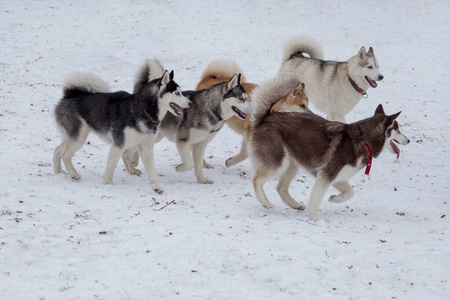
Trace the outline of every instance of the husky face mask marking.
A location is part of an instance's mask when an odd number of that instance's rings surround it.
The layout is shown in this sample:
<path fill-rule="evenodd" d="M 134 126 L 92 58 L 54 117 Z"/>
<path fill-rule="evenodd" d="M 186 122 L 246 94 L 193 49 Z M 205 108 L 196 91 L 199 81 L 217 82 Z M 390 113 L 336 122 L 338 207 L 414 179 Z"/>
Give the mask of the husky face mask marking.
<path fill-rule="evenodd" d="M 164 74 L 160 80 L 160 96 L 161 106 L 168 106 L 166 109 L 174 115 L 183 118 L 183 108 L 189 108 L 191 105 L 191 101 L 187 98 L 183 96 L 180 87 L 173 81 L 174 75 L 174 71 L 171 71 L 170 74 L 166 70 Z"/>
<path fill-rule="evenodd" d="M 394 119 L 394 121 L 391 125 L 390 124 L 386 130 L 386 137 L 385 148 L 387 148 L 391 153 L 396 154 L 398 159 L 400 155 L 400 151 L 396 144 L 397 143 L 403 145 L 407 145 L 410 141 L 407 137 L 400 132 L 398 123 Z"/>
<path fill-rule="evenodd" d="M 360 76 L 363 76 L 366 81 L 368 82 L 371 87 L 376 88 L 377 86 L 376 81 L 381 81 L 384 77 L 379 71 L 379 65 L 374 54 L 373 49 L 374 48 L 370 47 L 368 52 L 366 52 L 364 47 L 362 47 L 358 54 L 361 60 L 359 66 L 361 67 L 360 72 Z"/>
<path fill-rule="evenodd" d="M 241 74 L 235 74 L 227 83 L 223 98 L 224 98 L 222 104 L 221 104 L 224 117 L 225 120 L 230 116 L 234 115 L 243 120 L 247 119 L 247 114 L 251 113 L 252 109 L 251 102 L 248 101 L 246 92 L 240 83 Z"/>

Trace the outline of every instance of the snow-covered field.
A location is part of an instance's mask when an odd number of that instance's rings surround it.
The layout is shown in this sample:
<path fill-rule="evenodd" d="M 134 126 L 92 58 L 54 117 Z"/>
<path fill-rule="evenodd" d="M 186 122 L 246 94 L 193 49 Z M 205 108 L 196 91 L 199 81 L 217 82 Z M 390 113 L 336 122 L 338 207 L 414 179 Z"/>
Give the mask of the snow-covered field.
<path fill-rule="evenodd" d="M 450 5 L 448 1 L 300 1 L 20 1 L 0 0 L 0 164 L 0 299 L 401 299 L 450 299 L 449 131 L 449 95 Z M 283 44 L 296 34 L 309 34 L 322 42 L 326 59 L 345 60 L 356 54 L 361 46 L 373 46 L 385 79 L 347 116 L 348 122 L 370 117 L 380 102 L 388 113 L 402 112 L 398 120 L 411 143 L 402 147 L 399 160 L 387 151 L 374 161 L 370 177 L 360 172 L 350 181 L 355 189 L 355 197 L 344 204 L 322 202 L 321 213 L 331 223 L 312 222 L 306 211 L 296 211 L 283 204 L 275 190 L 275 180 L 266 184 L 265 189 L 274 206 L 267 211 L 256 200 L 251 183 L 253 172 L 250 160 L 228 169 L 223 162 L 239 150 L 241 137 L 225 127 L 207 148 L 206 158 L 215 168 L 204 173 L 216 183 L 212 185 L 198 185 L 193 172 L 177 173 L 174 168 L 180 161 L 174 144 L 164 140 L 155 146 L 159 182 L 166 192 L 160 196 L 153 192 L 145 174 L 139 177 L 128 175 L 121 161 L 115 172 L 115 186 L 102 184 L 109 146 L 93 134 L 73 159 L 82 179 L 74 182 L 68 175 L 55 175 L 51 164 L 54 148 L 61 142 L 52 113 L 62 93 L 62 77 L 73 71 L 86 71 L 102 77 L 115 90 L 131 91 L 135 73 L 146 58 L 157 57 L 166 68 L 175 70 L 175 80 L 186 90 L 194 88 L 202 71 L 211 60 L 221 58 L 234 59 L 241 66 L 249 81 L 259 83 L 274 77 L 279 69 Z M 301 172 L 290 187 L 297 200 L 307 202 L 314 178 Z"/>

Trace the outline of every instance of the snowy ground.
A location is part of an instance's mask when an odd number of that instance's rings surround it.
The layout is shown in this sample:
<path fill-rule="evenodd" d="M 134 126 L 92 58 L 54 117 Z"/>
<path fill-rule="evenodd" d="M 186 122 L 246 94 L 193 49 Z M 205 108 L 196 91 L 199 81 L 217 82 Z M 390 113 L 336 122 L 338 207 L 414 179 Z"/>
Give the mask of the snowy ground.
<path fill-rule="evenodd" d="M 449 88 L 450 3 L 446 1 L 323 1 L 316 5 L 314 1 L 128 1 L 18 1 L 0 0 L 0 80 L 0 299 L 384 299 L 450 299 L 449 155 Z M 374 161 L 370 177 L 360 172 L 350 181 L 355 188 L 355 197 L 344 204 L 322 203 L 321 212 L 331 223 L 312 222 L 307 213 L 292 210 L 283 204 L 276 193 L 274 180 L 266 185 L 266 191 L 274 206 L 271 210 L 264 209 L 255 198 L 251 184 L 253 171 L 249 160 L 227 170 L 223 162 L 238 151 L 241 138 L 226 127 L 207 148 L 206 158 L 216 169 L 204 171 L 215 183 L 211 185 L 198 185 L 192 172 L 179 174 L 173 169 L 180 161 L 174 144 L 164 141 L 155 146 L 160 185 L 166 190 L 162 196 L 153 193 L 146 177 L 129 176 L 121 161 L 115 172 L 115 186 L 103 185 L 103 177 L 109 146 L 93 135 L 73 159 L 82 179 L 74 182 L 66 175 L 54 175 L 51 163 L 54 148 L 60 141 L 52 112 L 61 94 L 62 77 L 73 71 L 85 71 L 101 76 L 115 89 L 131 91 L 135 72 L 146 58 L 157 57 L 167 69 L 175 69 L 175 79 L 183 89 L 194 89 L 202 71 L 211 60 L 221 58 L 235 59 L 251 82 L 261 83 L 275 76 L 279 68 L 283 43 L 296 34 L 310 34 L 321 41 L 327 59 L 345 60 L 357 53 L 361 46 L 373 46 L 385 78 L 347 117 L 350 122 L 370 116 L 380 102 L 388 113 L 402 112 L 398 120 L 412 143 L 402 148 L 400 159 L 387 152 Z M 306 202 L 314 180 L 301 172 L 291 187 L 298 200 Z"/>

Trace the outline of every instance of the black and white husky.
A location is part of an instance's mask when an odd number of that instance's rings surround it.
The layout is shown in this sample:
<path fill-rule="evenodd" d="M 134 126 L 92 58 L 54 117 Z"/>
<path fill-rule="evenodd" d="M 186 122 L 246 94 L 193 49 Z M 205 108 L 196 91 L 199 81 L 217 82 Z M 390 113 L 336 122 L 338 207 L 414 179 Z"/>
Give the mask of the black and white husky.
<path fill-rule="evenodd" d="M 158 193 L 164 192 L 158 183 L 155 168 L 153 149 L 153 145 L 156 138 L 160 122 L 168 112 L 179 117 L 183 115 L 182 109 L 190 106 L 191 101 L 182 95 L 180 87 L 173 79 L 173 72 L 164 71 L 159 62 L 155 60 L 148 60 L 138 74 L 133 95 L 123 91 L 111 93 L 107 84 L 100 79 L 90 74 L 76 73 L 68 77 L 64 85 L 64 95 L 56 107 L 55 114 L 58 126 L 61 130 L 63 142 L 55 150 L 53 161 L 55 173 L 65 173 L 61 166 L 61 158 L 64 162 L 67 171 L 74 180 L 80 178 L 72 163 L 72 155 L 83 146 L 89 133 L 92 131 L 111 144 L 104 181 L 105 184 L 113 184 L 113 176 L 114 170 L 122 154 L 129 149 L 140 153 L 152 187 Z"/>
<path fill-rule="evenodd" d="M 366 52 L 365 48 L 361 47 L 358 53 L 347 61 L 340 62 L 323 60 L 323 51 L 321 45 L 313 38 L 306 36 L 298 36 L 287 43 L 284 50 L 283 57 L 283 63 L 278 74 L 282 76 L 297 76 L 306 86 L 306 94 L 313 105 L 319 110 L 327 114 L 327 119 L 337 121 L 345 122 L 345 115 L 351 111 L 358 103 L 363 96 L 366 96 L 366 90 L 370 87 L 377 88 L 377 81 L 383 80 L 384 76 L 379 71 L 379 65 L 373 51 L 372 47 Z"/>
<path fill-rule="evenodd" d="M 168 114 L 162 120 L 157 140 L 158 141 L 165 137 L 176 143 L 177 149 L 182 159 L 182 163 L 176 167 L 176 171 L 181 172 L 187 171 L 194 168 L 196 178 L 199 183 L 211 184 L 214 183 L 203 174 L 202 167 L 211 168 L 203 159 L 207 145 L 216 135 L 218 131 L 222 128 L 226 120 L 234 116 L 242 120 L 247 119 L 247 114 L 251 112 L 252 105 L 247 99 L 247 94 L 240 82 L 240 74 L 235 74 L 227 81 L 217 84 L 210 88 L 198 91 L 186 91 L 182 93 L 192 101 L 192 106 L 188 109 L 183 110 L 183 118 L 177 118 L 172 115 Z M 137 173 L 132 167 L 137 164 L 137 157 L 128 151 L 123 158 L 130 173 Z"/>
<path fill-rule="evenodd" d="M 383 149 L 387 149 L 398 156 L 400 152 L 395 143 L 405 145 L 409 143 L 409 139 L 401 133 L 396 119 L 401 112 L 391 115 L 386 115 L 381 104 L 377 107 L 374 116 L 351 124 L 327 120 L 312 113 L 301 113 L 293 112 L 289 113 L 269 112 L 271 106 L 288 93 L 298 84 L 297 80 L 286 81 L 279 79 L 267 83 L 255 89 L 252 94 L 253 100 L 256 105 L 249 142 L 249 153 L 254 165 L 255 173 L 252 181 L 257 199 L 266 208 L 270 209 L 271 205 L 263 189 L 263 185 L 267 180 L 279 178 L 277 190 L 283 201 L 289 206 L 296 209 L 305 209 L 304 205 L 294 200 L 289 193 L 289 186 L 301 167 L 316 177 L 307 209 L 314 220 L 321 219 L 318 209 L 325 194 L 332 184 L 341 194 L 329 197 L 330 202 L 341 203 L 351 198 L 354 192 L 347 180 L 366 165 L 366 175 L 370 169 L 372 156 L 376 158 Z"/>

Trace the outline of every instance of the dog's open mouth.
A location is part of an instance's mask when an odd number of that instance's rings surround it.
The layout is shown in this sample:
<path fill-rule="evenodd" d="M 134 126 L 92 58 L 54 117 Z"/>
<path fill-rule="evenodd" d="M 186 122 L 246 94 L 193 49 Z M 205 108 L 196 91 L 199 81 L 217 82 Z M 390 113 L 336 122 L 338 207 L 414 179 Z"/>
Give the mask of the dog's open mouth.
<path fill-rule="evenodd" d="M 173 102 L 169 102 L 171 103 L 169 104 L 171 108 L 172 108 L 176 115 L 177 115 L 182 118 L 183 118 L 183 114 L 182 109 L 178 105 Z"/>
<path fill-rule="evenodd" d="M 390 143 L 390 144 L 394 151 L 397 155 L 397 159 L 398 159 L 400 155 L 400 151 L 396 144 L 394 143 L 399 143 L 395 140 L 391 140 Z"/>
<path fill-rule="evenodd" d="M 373 80 L 366 76 L 365 77 L 365 78 L 369 83 L 371 87 L 376 88 L 377 86 L 377 85 L 376 81 Z"/>
<path fill-rule="evenodd" d="M 237 107 L 233 106 L 232 107 L 233 111 L 237 113 L 238 117 L 244 120 L 247 118 L 247 114 L 239 110 Z"/>

